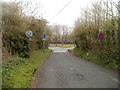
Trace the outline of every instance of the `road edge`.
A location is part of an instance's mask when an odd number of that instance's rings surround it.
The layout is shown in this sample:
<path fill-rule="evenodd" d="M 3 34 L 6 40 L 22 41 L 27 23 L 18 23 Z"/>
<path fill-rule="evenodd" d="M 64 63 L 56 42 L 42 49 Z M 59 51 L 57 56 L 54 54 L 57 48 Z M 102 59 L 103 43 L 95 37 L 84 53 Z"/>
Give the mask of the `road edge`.
<path fill-rule="evenodd" d="M 30 81 L 27 89 L 32 88 L 33 85 L 34 87 L 34 81 L 35 83 L 36 76 L 39 70 L 40 71 L 41 71 L 43 66 L 47 60 L 49 56 L 53 53 L 53 51 L 52 49 L 47 57 L 46 57 L 41 65 L 39 65 L 39 67 L 34 71 L 31 81 Z"/>
<path fill-rule="evenodd" d="M 92 61 L 82 58 L 76 54 L 73 50 L 68 49 L 68 51 L 70 54 L 75 56 L 83 60 L 93 63 L 102 67 L 110 70 L 115 71 L 118 73 L 119 73 L 119 70 L 111 68 L 112 67 L 108 67 L 104 65 L 96 63 Z"/>

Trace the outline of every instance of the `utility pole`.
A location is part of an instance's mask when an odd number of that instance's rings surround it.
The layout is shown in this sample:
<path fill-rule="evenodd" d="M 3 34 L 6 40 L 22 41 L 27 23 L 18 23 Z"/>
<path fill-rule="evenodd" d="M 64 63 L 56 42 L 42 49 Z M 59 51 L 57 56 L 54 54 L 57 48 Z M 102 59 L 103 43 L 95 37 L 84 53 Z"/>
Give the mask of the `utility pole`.
<path fill-rule="evenodd" d="M 0 0 L 0 90 L 2 89 L 2 2 Z"/>

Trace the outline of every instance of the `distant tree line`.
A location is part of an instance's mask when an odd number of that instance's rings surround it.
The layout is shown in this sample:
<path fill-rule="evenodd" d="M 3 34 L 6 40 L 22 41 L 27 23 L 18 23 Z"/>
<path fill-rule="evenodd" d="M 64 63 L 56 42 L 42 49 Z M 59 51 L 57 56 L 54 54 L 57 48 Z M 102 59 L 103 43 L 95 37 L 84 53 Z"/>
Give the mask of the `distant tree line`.
<path fill-rule="evenodd" d="M 51 43 L 56 44 L 56 45 L 59 44 L 65 45 L 68 44 L 72 44 L 73 43 L 71 35 L 70 27 L 69 27 L 65 25 L 54 25 L 52 26 L 53 34 L 51 39 Z"/>

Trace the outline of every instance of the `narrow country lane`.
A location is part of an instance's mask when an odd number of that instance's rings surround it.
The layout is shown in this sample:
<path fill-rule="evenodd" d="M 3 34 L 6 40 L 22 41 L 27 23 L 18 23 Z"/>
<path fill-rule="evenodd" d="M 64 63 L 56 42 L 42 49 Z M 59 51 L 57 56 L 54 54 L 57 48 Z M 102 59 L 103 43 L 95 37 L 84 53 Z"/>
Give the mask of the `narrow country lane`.
<path fill-rule="evenodd" d="M 35 77 L 34 77 L 30 87 L 33 88 L 118 88 L 118 73 L 114 71 L 107 69 L 101 66 L 90 62 L 79 58 L 67 52 L 67 49 L 63 48 L 53 47 L 50 48 L 54 50 L 54 51 L 48 58 L 42 66 L 42 67 L 37 70 Z"/>

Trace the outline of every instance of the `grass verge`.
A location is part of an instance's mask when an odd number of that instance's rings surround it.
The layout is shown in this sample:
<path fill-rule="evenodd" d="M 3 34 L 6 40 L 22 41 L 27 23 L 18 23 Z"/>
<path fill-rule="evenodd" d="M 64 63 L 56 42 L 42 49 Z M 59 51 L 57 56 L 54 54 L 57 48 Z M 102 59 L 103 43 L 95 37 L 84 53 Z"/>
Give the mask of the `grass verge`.
<path fill-rule="evenodd" d="M 87 55 L 87 53 L 80 51 L 78 48 L 74 48 L 73 51 L 75 54 L 76 55 L 80 57 L 89 61 L 95 62 L 96 63 L 100 65 L 102 65 L 109 68 L 116 70 L 118 70 L 118 68 L 120 65 L 120 64 L 112 63 L 106 63 L 105 60 L 102 60 L 98 57 L 93 56 L 89 55 Z"/>
<path fill-rule="evenodd" d="M 3 70 L 2 73 L 2 87 L 5 88 L 27 88 L 32 78 L 35 71 L 39 66 L 40 65 L 44 62 L 45 58 L 48 56 L 51 51 L 52 50 L 44 50 L 44 52 L 42 51 L 36 51 L 32 52 L 30 56 L 32 56 L 28 59 L 21 58 L 17 56 L 15 56 L 4 65 L 2 69 Z"/>
<path fill-rule="evenodd" d="M 65 45 L 59 44 L 56 46 L 56 44 L 50 44 L 49 47 L 60 47 L 65 48 L 74 47 L 74 45 L 70 45 L 70 44 Z"/>

